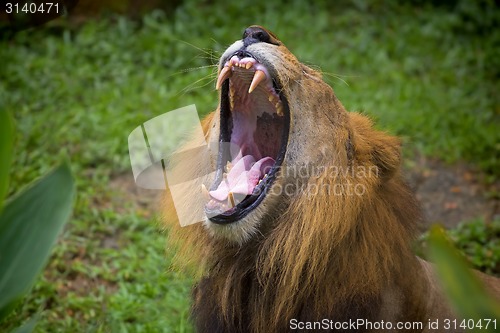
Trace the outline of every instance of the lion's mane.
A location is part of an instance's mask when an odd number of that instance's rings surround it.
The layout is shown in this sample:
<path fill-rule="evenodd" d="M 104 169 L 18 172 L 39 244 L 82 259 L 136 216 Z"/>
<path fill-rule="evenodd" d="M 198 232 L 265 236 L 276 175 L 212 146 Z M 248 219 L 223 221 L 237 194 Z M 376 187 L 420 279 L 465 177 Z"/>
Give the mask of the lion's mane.
<path fill-rule="evenodd" d="M 315 196 L 295 195 L 281 205 L 276 202 L 276 212 L 269 218 L 260 234 L 242 245 L 212 236 L 201 224 L 185 228 L 171 227 L 170 244 L 178 252 L 177 262 L 185 266 L 188 262 L 197 270 L 200 281 L 194 292 L 193 313 L 198 323 L 213 322 L 212 327 L 197 327 L 202 331 L 210 332 L 225 326 L 229 331 L 280 332 L 287 330 L 288 321 L 293 318 L 300 320 L 320 320 L 325 317 L 340 320 L 355 318 L 376 319 L 380 314 L 379 307 L 386 297 L 391 297 L 408 310 L 395 315 L 399 320 L 419 318 L 425 289 L 418 277 L 407 273 L 419 270 L 418 263 L 409 246 L 414 236 L 420 215 L 415 199 L 402 180 L 400 173 L 400 144 L 398 139 L 373 128 L 369 119 L 359 114 L 349 113 L 342 128 L 332 143 L 332 149 L 347 150 L 351 170 L 372 170 L 360 176 L 354 172 L 332 174 L 330 168 L 322 168 L 323 172 L 307 178 L 303 188 L 314 184 L 320 190 Z M 363 193 L 327 193 L 336 186 L 363 189 Z M 409 293 L 392 294 L 390 285 L 396 285 L 398 290 L 413 290 Z M 205 131 L 211 126 L 212 115 L 203 124 Z M 175 221 L 175 216 L 165 216 L 165 221 Z M 324 161 L 325 166 L 336 167 Z M 174 209 L 165 210 L 171 214 Z"/>

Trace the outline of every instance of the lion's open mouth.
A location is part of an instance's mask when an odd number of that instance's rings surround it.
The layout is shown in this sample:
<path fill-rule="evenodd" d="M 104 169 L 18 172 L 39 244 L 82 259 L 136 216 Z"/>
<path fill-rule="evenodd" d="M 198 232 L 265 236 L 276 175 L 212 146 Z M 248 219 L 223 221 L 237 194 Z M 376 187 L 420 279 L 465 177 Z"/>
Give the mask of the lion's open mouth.
<path fill-rule="evenodd" d="M 241 219 L 261 203 L 273 182 L 285 155 L 288 137 L 290 118 L 287 100 L 282 92 L 282 87 L 277 77 L 272 77 L 268 69 L 248 52 L 239 51 L 226 62 L 218 77 L 217 88 L 221 88 L 220 123 L 220 136 L 216 179 L 209 192 L 205 190 L 208 201 L 205 207 L 206 213 L 212 222 L 220 224 L 228 224 Z"/>

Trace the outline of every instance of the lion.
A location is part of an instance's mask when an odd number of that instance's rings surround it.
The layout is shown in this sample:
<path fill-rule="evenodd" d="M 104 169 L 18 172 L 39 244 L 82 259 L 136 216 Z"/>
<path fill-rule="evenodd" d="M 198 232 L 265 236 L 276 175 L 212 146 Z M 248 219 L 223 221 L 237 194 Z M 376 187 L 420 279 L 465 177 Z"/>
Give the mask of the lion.
<path fill-rule="evenodd" d="M 309 329 L 313 331 L 373 331 L 378 323 L 423 323 L 405 328 L 405 332 L 429 332 L 428 321 L 458 318 L 440 290 L 432 265 L 414 255 L 410 246 L 422 218 L 417 201 L 401 176 L 401 144 L 399 139 L 375 128 L 366 116 L 346 110 L 319 72 L 301 63 L 271 31 L 259 26 L 251 26 L 245 30 L 242 38 L 230 45 L 220 58 L 216 87 L 220 92 L 219 108 L 204 119 L 202 126 L 206 141 L 219 146 L 218 151 L 209 158 L 216 171 L 209 184 L 197 189 L 204 197 L 205 216 L 202 223 L 184 228 L 170 225 L 169 243 L 174 245 L 180 262 L 193 264 L 200 278 L 193 290 L 192 319 L 197 332 L 285 332 Z M 206 167 L 189 160 L 179 164 L 181 171 L 193 179 L 206 173 Z M 495 296 L 500 296 L 499 280 L 479 274 Z M 164 220 L 171 223 L 176 220 L 172 202 L 167 197 Z M 359 320 L 363 320 L 363 326 L 351 326 Z M 190 204 L 188 193 L 185 204 Z M 378 326 L 379 331 L 388 330 Z"/>

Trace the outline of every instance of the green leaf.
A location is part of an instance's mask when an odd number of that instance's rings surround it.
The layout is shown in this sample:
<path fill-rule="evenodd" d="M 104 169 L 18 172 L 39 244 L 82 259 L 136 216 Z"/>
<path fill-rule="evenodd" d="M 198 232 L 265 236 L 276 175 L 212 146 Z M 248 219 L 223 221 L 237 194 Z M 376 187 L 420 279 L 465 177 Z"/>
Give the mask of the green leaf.
<path fill-rule="evenodd" d="M 0 212 L 2 211 L 3 201 L 7 193 L 8 189 L 8 180 L 11 162 L 12 158 L 13 136 L 13 123 L 11 118 L 9 114 L 5 111 L 0 111 Z"/>
<path fill-rule="evenodd" d="M 0 318 L 7 314 L 10 307 L 28 291 L 36 277 L 43 267 L 50 253 L 51 248 L 55 242 L 60 231 L 70 215 L 74 197 L 74 183 L 68 165 L 61 165 L 29 188 L 7 202 L 0 217 Z"/>
<path fill-rule="evenodd" d="M 438 275 L 445 291 L 462 318 L 473 319 L 477 320 L 487 318 L 500 318 L 500 305 L 493 300 L 487 293 L 483 286 L 478 279 L 463 261 L 459 254 L 448 241 L 442 228 L 436 226 L 431 229 L 430 233 L 429 242 L 430 258 L 435 262 Z"/>
<path fill-rule="evenodd" d="M 20 327 L 17 328 L 13 331 L 10 333 L 31 333 L 34 329 L 36 325 L 38 318 L 38 316 L 35 316 L 37 317 L 31 319 Z"/>

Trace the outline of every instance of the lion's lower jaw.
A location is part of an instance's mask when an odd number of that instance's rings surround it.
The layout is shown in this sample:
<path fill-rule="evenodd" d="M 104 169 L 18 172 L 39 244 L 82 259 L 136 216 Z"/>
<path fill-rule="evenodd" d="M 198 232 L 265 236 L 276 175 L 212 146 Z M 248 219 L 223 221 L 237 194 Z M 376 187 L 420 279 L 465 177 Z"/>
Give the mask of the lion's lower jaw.
<path fill-rule="evenodd" d="M 288 199 L 282 196 L 278 196 L 271 192 L 267 194 L 262 203 L 238 221 L 223 225 L 212 222 L 206 217 L 203 222 L 204 226 L 211 237 L 231 243 L 242 245 L 264 232 L 262 229 L 263 226 L 268 226 L 270 222 L 278 218 L 278 212 L 282 210 L 283 206 L 288 204 Z M 282 183 L 276 180 L 275 184 L 280 184 Z M 282 205 L 277 204 L 282 200 Z"/>
<path fill-rule="evenodd" d="M 249 215 L 241 220 L 233 223 L 229 224 L 222 225 L 211 222 L 208 218 L 205 218 L 204 223 L 205 228 L 206 228 L 211 236 L 218 239 L 223 239 L 233 243 L 244 244 L 258 233 L 258 228 L 260 224 L 259 220 L 250 218 Z"/>

